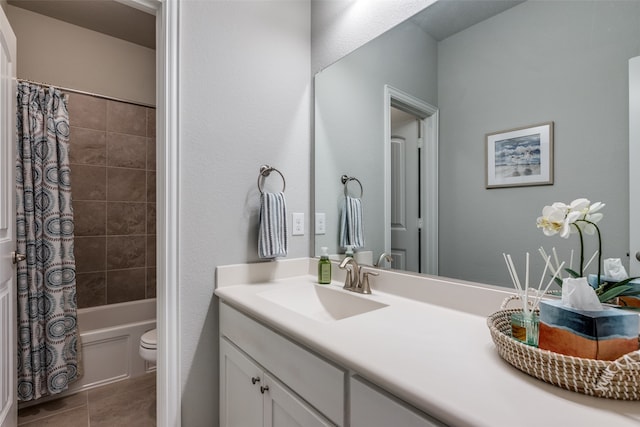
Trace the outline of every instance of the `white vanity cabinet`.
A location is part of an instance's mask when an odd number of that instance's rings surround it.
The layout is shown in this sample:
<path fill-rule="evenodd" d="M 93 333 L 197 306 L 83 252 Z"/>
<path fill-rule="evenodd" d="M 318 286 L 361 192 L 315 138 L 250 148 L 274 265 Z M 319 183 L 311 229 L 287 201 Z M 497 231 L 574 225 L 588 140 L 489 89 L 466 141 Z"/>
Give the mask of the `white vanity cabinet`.
<path fill-rule="evenodd" d="M 244 427 L 261 426 L 288 427 L 343 426 L 345 417 L 345 397 L 344 388 L 346 372 L 222 302 L 220 309 L 220 427 Z"/>
<path fill-rule="evenodd" d="M 325 427 L 334 425 L 326 420 L 272 376 L 268 374 L 224 338 L 220 342 L 221 380 L 221 426 L 231 427 L 235 426 L 242 427 Z"/>
<path fill-rule="evenodd" d="M 445 427 L 445 425 L 417 411 L 384 392 L 369 384 L 357 377 L 350 377 L 350 427 L 396 426 L 409 427 Z"/>

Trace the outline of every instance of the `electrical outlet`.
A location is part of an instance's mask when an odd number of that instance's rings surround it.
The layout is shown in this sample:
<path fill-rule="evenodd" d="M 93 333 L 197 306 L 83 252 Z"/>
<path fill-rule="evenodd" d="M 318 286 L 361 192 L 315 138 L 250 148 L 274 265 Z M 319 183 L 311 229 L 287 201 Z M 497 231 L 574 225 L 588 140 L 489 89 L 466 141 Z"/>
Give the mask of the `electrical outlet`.
<path fill-rule="evenodd" d="M 292 213 L 292 221 L 293 225 L 292 230 L 292 235 L 304 235 L 304 213 Z"/>
<path fill-rule="evenodd" d="M 324 235 L 326 231 L 326 218 L 325 213 L 316 212 L 315 217 L 315 234 L 318 235 Z"/>

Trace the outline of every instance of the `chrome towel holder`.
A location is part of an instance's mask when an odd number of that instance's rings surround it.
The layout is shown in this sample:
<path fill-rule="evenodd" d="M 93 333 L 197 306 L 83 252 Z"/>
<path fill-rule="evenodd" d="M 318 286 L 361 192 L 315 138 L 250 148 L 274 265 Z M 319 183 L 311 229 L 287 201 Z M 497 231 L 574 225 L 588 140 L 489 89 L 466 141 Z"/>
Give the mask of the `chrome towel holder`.
<path fill-rule="evenodd" d="M 346 175 L 342 175 L 341 180 L 341 181 L 344 185 L 344 195 L 348 197 L 348 182 L 353 181 L 357 182 L 360 188 L 360 196 L 357 198 L 362 198 L 363 194 L 363 187 L 361 182 L 355 177 L 350 177 Z"/>
<path fill-rule="evenodd" d="M 265 165 L 260 166 L 260 171 L 257 182 L 258 188 L 261 194 L 263 194 L 263 187 L 265 178 L 269 176 L 273 171 L 277 172 L 281 176 L 283 183 L 283 187 L 282 192 L 284 192 L 286 187 L 286 181 L 282 173 L 277 169 L 269 165 Z"/>

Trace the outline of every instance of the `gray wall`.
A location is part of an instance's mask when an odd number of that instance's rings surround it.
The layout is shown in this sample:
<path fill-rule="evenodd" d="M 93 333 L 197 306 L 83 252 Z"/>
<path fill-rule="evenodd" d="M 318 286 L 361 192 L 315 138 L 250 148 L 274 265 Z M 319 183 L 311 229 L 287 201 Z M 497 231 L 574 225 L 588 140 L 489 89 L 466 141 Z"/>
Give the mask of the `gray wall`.
<path fill-rule="evenodd" d="M 390 30 L 375 40 L 375 46 L 371 44 L 364 46 L 316 75 L 315 80 L 315 211 L 326 213 L 326 234 L 316 236 L 315 254 L 319 254 L 321 246 L 328 246 L 330 254 L 343 252 L 338 243 L 340 209 L 344 196 L 344 189 L 339 178 L 344 174 L 358 178 L 363 186 L 363 221 L 366 238 L 364 250 L 372 250 L 375 258 L 384 251 L 384 161 L 384 86 L 388 84 L 423 100 L 433 105 L 437 105 L 437 42 L 414 24 L 408 23 Z M 352 182 L 349 186 L 350 195 L 359 195 L 358 185 Z M 380 50 L 388 53 L 381 55 Z"/>
<path fill-rule="evenodd" d="M 218 425 L 218 343 L 217 308 L 213 296 L 215 266 L 257 261 L 258 196 L 256 182 L 259 165 L 268 162 L 282 171 L 288 182 L 286 194 L 289 212 L 306 212 L 306 236 L 290 238 L 289 257 L 309 256 L 310 155 L 311 63 L 319 70 L 421 9 L 432 0 L 384 0 L 371 7 L 370 2 L 358 2 L 365 15 L 374 17 L 373 21 L 362 20 L 362 14 L 348 14 L 355 3 L 350 0 L 228 1 L 189 0 L 180 2 L 180 169 L 180 271 L 181 373 L 183 384 L 182 418 L 184 427 Z M 312 20 L 314 47 L 311 47 Z"/>
<path fill-rule="evenodd" d="M 213 296 L 215 267 L 219 265 L 257 261 L 257 240 L 259 203 L 256 182 L 260 165 L 266 162 L 278 168 L 288 180 L 286 194 L 289 212 L 304 212 L 309 219 L 310 87 L 310 1 L 192 1 L 180 1 L 179 67 L 180 115 L 179 131 L 180 151 L 179 223 L 180 317 L 180 349 L 183 402 L 182 407 L 183 427 L 213 426 L 218 424 L 218 310 Z M 305 236 L 290 238 L 289 258 L 309 256 L 308 220 Z M 273 185 L 279 186 L 280 182 L 274 177 Z"/>
<path fill-rule="evenodd" d="M 545 237 L 535 224 L 543 206 L 558 201 L 568 202 L 580 196 L 607 203 L 601 224 L 604 257 L 622 258 L 627 264 L 628 234 L 628 59 L 640 54 L 640 2 L 601 2 L 529 1 L 443 41 L 439 45 L 440 160 L 440 275 L 510 286 L 510 280 L 501 258 L 503 250 L 523 261 L 526 250 L 538 257 L 537 248 L 542 245 L 548 249 L 555 245 L 567 259 L 569 248 L 579 248 L 577 235 L 566 241 L 558 237 Z M 484 135 L 488 133 L 548 121 L 555 121 L 555 182 L 553 186 L 525 187 L 488 190 L 484 188 Z M 589 257 L 595 249 L 595 238 L 587 236 Z"/>

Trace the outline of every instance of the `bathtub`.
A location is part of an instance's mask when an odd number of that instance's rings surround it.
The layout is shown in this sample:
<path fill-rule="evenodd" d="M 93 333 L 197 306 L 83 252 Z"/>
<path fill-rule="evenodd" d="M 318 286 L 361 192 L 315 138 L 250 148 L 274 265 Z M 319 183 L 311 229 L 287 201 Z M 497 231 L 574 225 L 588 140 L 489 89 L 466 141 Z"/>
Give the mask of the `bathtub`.
<path fill-rule="evenodd" d="M 140 357 L 138 351 L 140 338 L 146 331 L 156 328 L 156 298 L 81 309 L 78 310 L 78 324 L 81 340 L 81 377 L 69 387 L 68 393 L 74 393 L 140 375 L 155 370 L 155 364 L 147 362 Z"/>
<path fill-rule="evenodd" d="M 155 298 L 82 309 L 78 309 L 78 324 L 81 342 L 81 377 L 70 385 L 67 390 L 58 394 L 41 398 L 33 401 L 19 402 L 20 409 L 66 396 L 125 379 L 135 377 L 145 373 L 155 371 L 155 365 L 141 358 L 138 351 L 140 338 L 146 331 L 156 328 L 156 300 Z"/>

